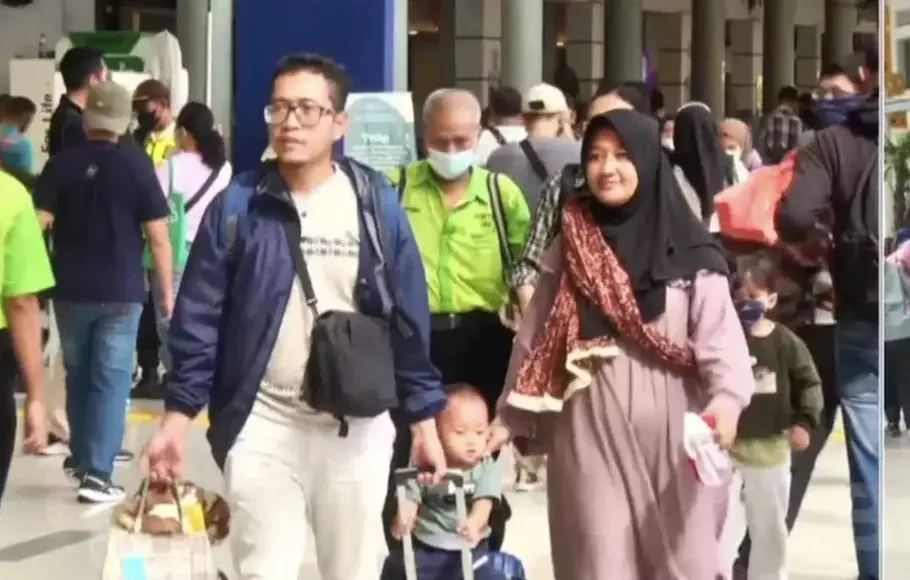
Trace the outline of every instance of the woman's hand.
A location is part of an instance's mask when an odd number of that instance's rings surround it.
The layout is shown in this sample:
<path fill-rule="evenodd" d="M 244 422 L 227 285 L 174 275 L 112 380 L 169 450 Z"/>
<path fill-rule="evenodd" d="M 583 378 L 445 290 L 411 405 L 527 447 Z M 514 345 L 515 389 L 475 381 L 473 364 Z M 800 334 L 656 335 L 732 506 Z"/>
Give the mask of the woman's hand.
<path fill-rule="evenodd" d="M 499 451 L 501 448 L 510 442 L 512 437 L 510 431 L 497 419 L 491 424 L 490 433 L 486 447 L 484 451 L 484 456 L 488 457 Z"/>
<path fill-rule="evenodd" d="M 711 426 L 714 433 L 715 440 L 722 449 L 727 450 L 731 448 L 736 438 L 739 413 L 733 402 L 722 397 L 718 399 L 716 396 L 708 405 L 701 415 L 704 420 Z"/>

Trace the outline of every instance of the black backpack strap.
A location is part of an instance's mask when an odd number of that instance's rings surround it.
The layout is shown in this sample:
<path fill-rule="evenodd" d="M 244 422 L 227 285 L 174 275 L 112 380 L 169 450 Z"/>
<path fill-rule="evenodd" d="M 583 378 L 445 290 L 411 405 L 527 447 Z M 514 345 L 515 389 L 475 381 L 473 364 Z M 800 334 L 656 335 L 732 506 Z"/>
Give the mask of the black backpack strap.
<path fill-rule="evenodd" d="M 496 126 L 491 125 L 487 127 L 487 129 L 498 143 L 500 145 L 506 145 L 507 141 L 500 130 Z"/>
<path fill-rule="evenodd" d="M 549 176 L 549 173 L 545 165 L 539 155 L 533 147 L 528 138 L 526 138 L 519 143 L 520 148 L 526 157 L 530 165 L 533 172 L 537 175 L 540 180 L 545 182 Z"/>
<path fill-rule="evenodd" d="M 407 166 L 402 165 L 399 169 L 399 180 L 397 185 L 398 201 L 402 202 L 406 190 L 407 182 Z"/>
<path fill-rule="evenodd" d="M 495 227 L 496 227 L 504 273 L 507 277 L 514 263 L 514 259 L 509 244 L 508 225 L 499 182 L 499 174 L 490 172 L 487 177 L 487 184 Z"/>

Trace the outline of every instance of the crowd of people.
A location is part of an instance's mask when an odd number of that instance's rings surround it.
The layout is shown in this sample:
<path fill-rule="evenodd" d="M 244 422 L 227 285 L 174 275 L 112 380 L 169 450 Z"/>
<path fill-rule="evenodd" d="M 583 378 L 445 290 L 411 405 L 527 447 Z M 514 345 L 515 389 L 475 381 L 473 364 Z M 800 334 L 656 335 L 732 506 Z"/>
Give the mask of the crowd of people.
<path fill-rule="evenodd" d="M 156 485 L 191 475 L 186 443 L 194 417 L 208 409 L 208 439 L 232 510 L 231 553 L 241 579 L 297 579 L 311 531 L 322 577 L 351 580 L 404 579 L 403 537 L 411 536 L 420 580 L 441 580 L 461 565 L 459 552 L 469 546 L 479 579 L 504 578 L 490 556 L 501 552 L 511 512 L 504 490 L 546 488 L 554 576 L 560 580 L 619 578 L 786 578 L 788 540 L 815 464 L 840 408 L 845 425 L 858 567 L 862 579 L 878 579 L 878 178 L 877 54 L 870 53 L 860 67 L 824 69 L 816 101 L 806 103 L 788 86 L 753 141 L 750 127 L 736 118 L 719 122 L 706 104 L 694 101 L 667 115 L 660 91 L 639 82 L 600 86 L 583 108 L 545 82 L 525 92 L 497 86 L 486 112 L 475 94 L 455 87 L 436 90 L 422 103 L 422 159 L 386 174 L 334 152 L 350 121 L 344 110 L 351 82 L 339 64 L 318 55 L 291 55 L 278 63 L 264 115 L 275 159 L 234 176 L 210 109 L 196 102 L 172 112 L 168 88 L 151 79 L 131 93 L 112 82 L 99 52 L 74 47 L 59 64 L 67 91 L 51 121 L 48 162 L 31 185 L 15 178 L 20 148 L 0 149 L 0 208 L 4 368 L 14 361 L 26 390 L 26 443 L 30 453 L 47 448 L 50 392 L 43 379 L 40 304 L 49 295 L 62 343 L 67 427 L 52 441 L 66 448 L 65 468 L 83 502 L 120 502 L 126 494 L 112 479 L 115 461 L 131 458 L 121 445 L 136 366 L 140 389 L 164 382 L 164 418 L 141 456 L 141 469 Z M 773 221 L 782 243 L 771 247 L 730 236 L 715 208 L 717 195 L 790 158 L 796 162 Z M 701 417 L 733 464 L 722 485 L 707 485 L 686 460 L 689 414 Z M 6 481 L 17 424 L 11 372 L 3 371 L 0 482 Z M 461 518 L 444 476 L 459 469 L 470 482 L 467 511 Z M 413 464 L 422 468 L 401 497 L 396 471 Z M 515 470 L 504 464 L 507 447 L 516 454 Z M 42 233 L 51 233 L 50 259 Z"/>

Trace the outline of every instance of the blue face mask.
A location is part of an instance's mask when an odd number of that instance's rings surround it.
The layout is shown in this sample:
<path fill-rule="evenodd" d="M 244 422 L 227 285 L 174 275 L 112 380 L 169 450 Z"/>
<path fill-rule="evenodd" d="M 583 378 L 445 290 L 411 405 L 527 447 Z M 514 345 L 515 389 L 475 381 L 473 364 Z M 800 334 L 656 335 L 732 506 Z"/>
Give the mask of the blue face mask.
<path fill-rule="evenodd" d="M 766 305 L 762 302 L 758 300 L 741 300 L 736 302 L 735 306 L 741 322 L 746 329 L 749 329 L 761 320 L 764 316 L 766 312 Z"/>
<path fill-rule="evenodd" d="M 844 124 L 851 113 L 861 107 L 868 101 L 868 97 L 864 95 L 850 95 L 852 96 L 837 97 L 829 99 L 823 99 L 816 101 L 814 108 L 814 112 L 819 123 L 819 127 L 823 129 L 831 126 Z"/>
<path fill-rule="evenodd" d="M 474 163 L 474 152 L 470 150 L 448 153 L 437 151 L 432 149 L 428 149 L 428 155 L 427 159 L 431 167 L 442 179 L 449 180 L 453 180 L 462 176 L 470 170 Z"/>

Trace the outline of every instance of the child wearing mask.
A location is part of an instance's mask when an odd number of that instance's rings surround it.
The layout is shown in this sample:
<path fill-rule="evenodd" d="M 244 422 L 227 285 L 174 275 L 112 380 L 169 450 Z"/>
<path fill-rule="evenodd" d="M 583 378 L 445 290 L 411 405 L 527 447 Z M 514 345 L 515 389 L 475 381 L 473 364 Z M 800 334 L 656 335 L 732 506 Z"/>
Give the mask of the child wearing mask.
<path fill-rule="evenodd" d="M 791 448 L 800 452 L 809 446 L 811 432 L 818 423 L 823 406 L 821 380 L 807 347 L 792 331 L 770 319 L 767 314 L 774 309 L 777 299 L 778 266 L 770 256 L 760 252 L 736 258 L 737 283 L 734 293 L 737 309 L 744 327 L 753 364 L 756 387 L 752 400 L 739 419 L 737 440 L 731 450 L 735 470 L 730 492 L 730 507 L 724 533 L 724 542 L 731 565 L 744 534 L 742 511 L 752 544 L 747 577 L 751 580 L 770 578 L 782 579 L 787 577 L 787 549 L 788 531 L 786 523 L 789 501 Z"/>
<path fill-rule="evenodd" d="M 489 434 L 489 416 L 487 404 L 479 391 L 468 385 L 455 385 L 449 389 L 447 406 L 437 419 L 439 433 L 449 468 L 463 471 L 466 476 L 465 491 L 468 510 L 467 522 L 459 522 L 456 513 L 455 495 L 448 484 L 422 488 L 415 483 L 408 486 L 408 502 L 402 506 L 398 514 L 393 533 L 397 539 L 412 532 L 418 580 L 444 580 L 459 577 L 461 564 L 460 553 L 466 542 L 473 548 L 474 572 L 475 580 L 499 580 L 500 574 L 491 566 L 483 564 L 489 554 L 487 539 L 490 532 L 489 523 L 492 511 L 502 494 L 502 473 L 498 460 L 483 456 Z M 382 575 L 382 580 L 406 580 L 402 552 L 393 552 L 387 559 Z"/>

